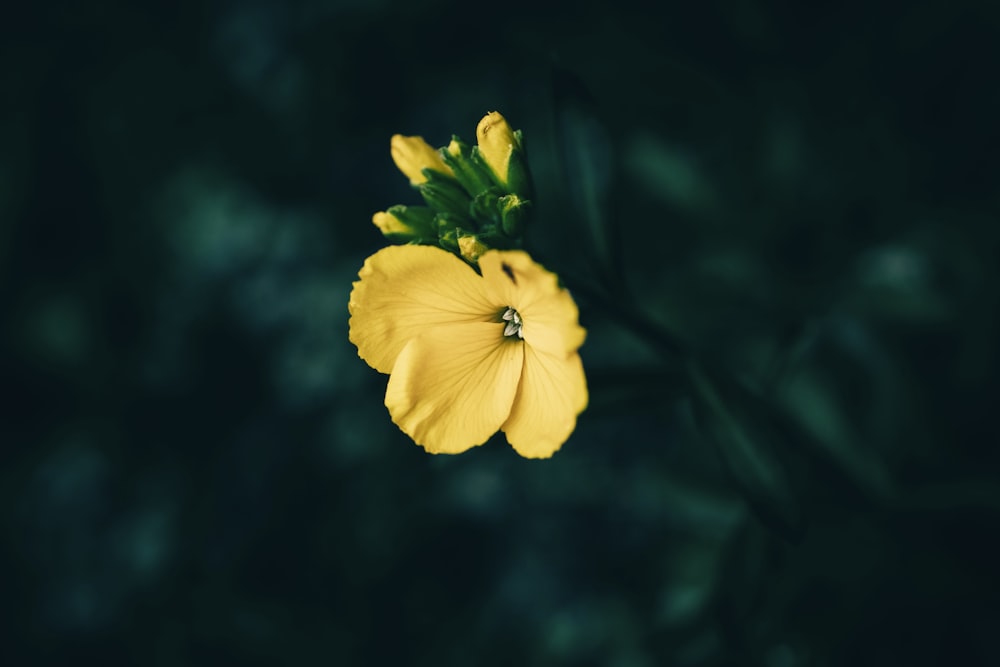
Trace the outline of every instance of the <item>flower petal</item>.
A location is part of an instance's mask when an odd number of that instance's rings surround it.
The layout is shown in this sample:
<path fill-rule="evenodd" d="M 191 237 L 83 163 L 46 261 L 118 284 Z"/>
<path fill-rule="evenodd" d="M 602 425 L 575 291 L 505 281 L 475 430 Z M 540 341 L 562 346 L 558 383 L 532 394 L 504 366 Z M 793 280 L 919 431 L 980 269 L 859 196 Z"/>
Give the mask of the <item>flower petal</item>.
<path fill-rule="evenodd" d="M 435 247 L 406 245 L 387 247 L 370 256 L 359 273 L 360 280 L 354 283 L 349 302 L 350 322 L 350 340 L 357 346 L 359 355 L 371 366 L 382 373 L 389 373 L 403 348 L 410 340 L 431 329 L 442 325 L 494 321 L 499 309 L 488 300 L 483 280 L 470 266 L 447 251 Z"/>
<path fill-rule="evenodd" d="M 588 401 L 587 387 L 581 359 L 576 353 L 564 359 L 533 350 L 530 345 L 525 345 L 525 359 L 518 392 L 509 418 L 501 427 L 512 447 L 522 456 L 529 458 L 547 458 L 559 449 L 575 428 L 577 415 L 585 409 Z"/>
<path fill-rule="evenodd" d="M 576 351 L 584 341 L 586 332 L 578 323 L 578 309 L 569 292 L 559 286 L 557 276 L 533 261 L 527 253 L 522 251 L 495 251 L 486 253 L 479 259 L 479 265 L 490 292 L 490 301 L 515 308 L 523 320 L 522 332 L 525 341 L 537 350 L 562 358 Z"/>
<path fill-rule="evenodd" d="M 385 396 L 385 403 L 395 423 L 418 444 L 431 453 L 458 453 L 483 443 L 498 430 L 510 414 L 522 370 L 525 345 L 502 337 L 502 323 L 477 323 L 437 327 L 411 340 L 401 352 L 392 371 Z"/>

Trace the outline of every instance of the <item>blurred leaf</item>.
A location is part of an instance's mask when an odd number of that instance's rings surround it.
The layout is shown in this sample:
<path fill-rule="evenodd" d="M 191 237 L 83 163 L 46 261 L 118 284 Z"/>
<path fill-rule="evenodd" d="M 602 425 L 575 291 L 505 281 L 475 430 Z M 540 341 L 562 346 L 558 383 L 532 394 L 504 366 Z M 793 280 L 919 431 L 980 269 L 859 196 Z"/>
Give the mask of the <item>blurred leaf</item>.
<path fill-rule="evenodd" d="M 884 499 L 892 496 L 894 484 L 885 465 L 880 459 L 876 450 L 858 434 L 841 405 L 831 386 L 817 378 L 803 373 L 783 383 L 781 398 L 793 416 L 812 437 L 811 441 L 815 442 L 834 463 L 868 494 Z"/>
<path fill-rule="evenodd" d="M 707 180 L 693 157 L 680 149 L 668 146 L 655 137 L 647 134 L 639 134 L 629 142 L 626 160 L 631 175 L 653 195 L 668 204 L 690 212 L 711 215 L 716 211 L 719 195 Z"/>
<path fill-rule="evenodd" d="M 660 407 L 676 399 L 682 385 L 674 370 L 654 367 L 637 368 L 637 367 L 618 369 L 608 369 L 598 368 L 587 373 L 590 390 L 590 400 L 588 408 L 591 413 L 603 411 L 612 412 L 626 406 L 633 408 L 644 405 Z"/>
<path fill-rule="evenodd" d="M 758 628 L 773 623 L 772 612 L 768 605 L 776 600 L 775 581 L 768 576 L 773 566 L 777 543 L 759 522 L 744 521 L 737 525 L 721 548 L 717 566 L 715 587 L 714 612 L 726 629 L 726 635 L 738 645 L 744 646 L 747 639 L 755 634 Z"/>
<path fill-rule="evenodd" d="M 870 500 L 887 501 L 895 495 L 895 482 L 886 461 L 894 446 L 901 445 L 899 434 L 903 421 L 909 418 L 902 411 L 901 400 L 906 393 L 889 362 L 886 353 L 861 322 L 848 317 L 832 317 L 809 328 L 789 347 L 791 351 L 773 380 L 774 399 L 789 423 L 798 429 L 804 443 L 827 465 L 831 465 Z"/>
<path fill-rule="evenodd" d="M 666 569 L 669 574 L 669 585 L 665 587 L 658 611 L 658 620 L 668 626 L 688 626 L 698 621 L 706 611 L 717 589 L 720 572 L 720 561 L 723 557 L 725 542 L 721 540 L 716 541 L 688 539 L 669 554 Z"/>
<path fill-rule="evenodd" d="M 593 99 L 580 80 L 573 73 L 554 67 L 552 74 L 556 136 L 559 157 L 569 199 L 578 219 L 582 220 L 590 239 L 593 253 L 601 266 L 611 269 L 612 275 L 620 275 L 619 243 L 610 221 L 609 204 L 615 169 L 615 159 L 611 137 L 597 113 Z"/>
<path fill-rule="evenodd" d="M 954 304 L 935 282 L 931 257 L 913 244 L 897 243 L 868 249 L 860 256 L 853 277 L 853 290 L 848 296 L 848 300 L 856 310 L 876 318 L 921 324 L 945 322 L 953 316 Z"/>
<path fill-rule="evenodd" d="M 32 156 L 29 141 L 29 129 L 21 118 L 8 119 L 0 117 L 0 268 L 4 263 L 11 243 L 10 238 L 24 202 L 26 191 L 26 175 L 30 173 Z"/>
<path fill-rule="evenodd" d="M 782 436 L 771 421 L 772 412 L 762 399 L 740 384 L 732 381 L 724 381 L 716 374 L 712 378 L 706 369 L 694 362 L 689 365 L 690 377 L 694 389 L 693 396 L 694 415 L 702 435 L 714 444 L 730 474 L 751 508 L 762 522 L 789 540 L 798 541 L 804 528 L 804 518 L 790 483 L 788 473 L 779 457 L 776 444 Z"/>

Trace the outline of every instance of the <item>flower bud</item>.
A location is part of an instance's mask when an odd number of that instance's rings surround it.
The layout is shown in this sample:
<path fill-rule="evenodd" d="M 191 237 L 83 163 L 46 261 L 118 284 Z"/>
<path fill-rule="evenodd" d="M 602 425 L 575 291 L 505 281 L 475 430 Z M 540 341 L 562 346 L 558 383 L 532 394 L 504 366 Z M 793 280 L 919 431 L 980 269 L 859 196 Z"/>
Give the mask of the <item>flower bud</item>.
<path fill-rule="evenodd" d="M 508 236 L 516 239 L 521 237 L 531 208 L 531 202 L 523 199 L 515 194 L 500 197 L 497 204 L 500 212 L 502 231 Z"/>
<path fill-rule="evenodd" d="M 392 158 L 401 172 L 409 178 L 412 185 L 416 186 L 428 181 L 428 177 L 423 170 L 431 170 L 447 176 L 454 177 L 454 173 L 444 162 L 439 152 L 430 146 L 422 137 L 416 136 L 409 137 L 397 134 L 391 138 L 391 152 Z"/>
<path fill-rule="evenodd" d="M 469 219 L 471 200 L 469 195 L 456 180 L 432 172 L 427 172 L 429 177 L 427 181 L 418 186 L 423 199 L 431 208 L 440 213 L 446 213 L 464 219 Z"/>
<path fill-rule="evenodd" d="M 475 264 L 481 255 L 491 248 L 485 245 L 474 235 L 460 235 L 458 238 L 458 245 L 461 256 L 469 262 Z"/>
<path fill-rule="evenodd" d="M 485 191 L 476 196 L 473 200 L 470 211 L 473 217 L 481 226 L 487 224 L 499 224 L 501 220 L 499 208 L 499 199 L 498 195 L 491 191 Z"/>
<path fill-rule="evenodd" d="M 383 212 L 378 212 L 373 215 L 372 222 L 376 225 L 386 238 L 399 242 L 423 241 L 436 239 L 437 235 L 433 210 L 426 207 L 397 205 Z"/>
<path fill-rule="evenodd" d="M 457 137 L 453 137 L 451 141 L 441 154 L 446 165 L 451 168 L 456 178 L 469 194 L 475 197 L 491 188 L 495 188 L 493 176 L 488 166 L 481 161 L 472 160 L 471 148 Z"/>
<path fill-rule="evenodd" d="M 497 183 L 507 192 L 530 196 L 530 184 L 522 146 L 520 132 L 515 132 L 499 112 L 490 112 L 480 122 L 477 128 L 477 148 L 474 152 L 488 165 Z"/>

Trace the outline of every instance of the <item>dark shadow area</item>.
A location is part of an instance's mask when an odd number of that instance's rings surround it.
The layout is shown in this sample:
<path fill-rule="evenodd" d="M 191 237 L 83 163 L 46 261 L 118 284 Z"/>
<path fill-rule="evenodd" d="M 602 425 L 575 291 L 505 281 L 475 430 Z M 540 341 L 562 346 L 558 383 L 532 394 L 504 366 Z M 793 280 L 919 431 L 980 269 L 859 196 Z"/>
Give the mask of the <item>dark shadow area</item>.
<path fill-rule="evenodd" d="M 24 5 L 0 24 L 0 379 L 0 593 L 5 631 L 3 665 L 255 665 L 836 667 L 1000 664 L 998 349 L 1000 318 L 999 131 L 1000 10 L 986 3 L 843 3 L 824 9 L 788 2 L 610 3 L 480 5 L 329 0 L 144 3 L 110 2 Z M 428 456 L 393 425 L 383 404 L 386 378 L 365 365 L 348 339 L 347 296 L 365 258 L 385 244 L 370 218 L 391 205 L 419 201 L 388 155 L 391 134 L 420 135 L 440 147 L 455 133 L 473 142 L 478 119 L 495 108 L 523 132 L 537 195 L 527 248 L 571 287 L 580 307 L 591 403 L 568 442 L 550 461 L 521 460 L 500 436 L 460 456 Z"/>

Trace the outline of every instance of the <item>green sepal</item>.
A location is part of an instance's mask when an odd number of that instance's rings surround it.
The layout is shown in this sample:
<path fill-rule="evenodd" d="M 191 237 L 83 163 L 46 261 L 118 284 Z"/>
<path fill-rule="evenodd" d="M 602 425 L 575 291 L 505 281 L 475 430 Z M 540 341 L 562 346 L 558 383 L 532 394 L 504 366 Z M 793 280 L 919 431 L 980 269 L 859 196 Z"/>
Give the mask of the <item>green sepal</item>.
<path fill-rule="evenodd" d="M 499 203 L 500 198 L 495 191 L 495 185 L 492 189 L 479 193 L 473 200 L 470 209 L 472 215 L 479 225 L 480 228 L 487 223 L 499 223 L 501 219 Z"/>
<path fill-rule="evenodd" d="M 521 247 L 521 239 L 510 237 L 503 233 L 499 224 L 487 223 L 481 227 L 477 235 L 478 241 L 492 249 L 507 250 Z"/>
<path fill-rule="evenodd" d="M 500 176 L 495 173 L 483 156 L 478 146 L 473 146 L 470 150 L 470 162 L 489 176 L 489 189 L 494 189 L 504 193 L 508 193 L 507 185 L 502 181 Z"/>
<path fill-rule="evenodd" d="M 471 155 L 473 150 L 456 136 L 453 136 L 450 145 L 439 150 L 446 165 L 451 168 L 456 178 L 470 195 L 474 197 L 494 186 L 494 179 L 491 171 L 481 159 L 478 164 L 473 161 Z"/>
<path fill-rule="evenodd" d="M 417 206 L 395 205 L 385 211 L 374 214 L 373 222 L 380 230 L 385 238 L 395 243 L 417 243 L 421 244 L 436 243 L 437 237 L 437 226 L 435 220 L 435 214 L 429 207 Z"/>
<path fill-rule="evenodd" d="M 508 165 L 507 182 L 507 188 L 510 193 L 519 195 L 522 199 L 530 199 L 533 194 L 533 186 L 526 158 L 526 153 L 524 149 L 523 135 L 521 130 L 517 130 L 513 133 L 515 140 L 515 145 Z"/>
<path fill-rule="evenodd" d="M 469 221 L 467 217 L 457 216 L 447 213 L 437 213 L 434 219 L 435 232 L 438 238 L 443 238 L 455 232 L 455 230 L 468 226 Z"/>
<path fill-rule="evenodd" d="M 423 198 L 429 207 L 440 213 L 446 213 L 468 219 L 471 201 L 468 194 L 458 182 L 450 177 L 426 168 L 422 173 L 427 177 L 428 181 L 417 186 Z"/>
<path fill-rule="evenodd" d="M 517 239 L 521 238 L 531 210 L 531 202 L 515 194 L 499 197 L 497 205 L 500 215 L 503 232 L 509 237 Z"/>
<path fill-rule="evenodd" d="M 461 257 L 461 253 L 459 243 L 459 237 L 467 235 L 467 232 L 460 227 L 451 227 L 446 229 L 440 234 L 438 244 L 444 249 Z"/>

